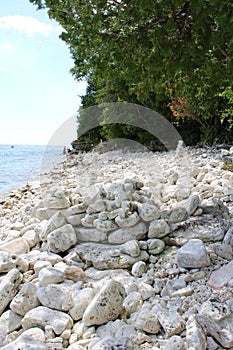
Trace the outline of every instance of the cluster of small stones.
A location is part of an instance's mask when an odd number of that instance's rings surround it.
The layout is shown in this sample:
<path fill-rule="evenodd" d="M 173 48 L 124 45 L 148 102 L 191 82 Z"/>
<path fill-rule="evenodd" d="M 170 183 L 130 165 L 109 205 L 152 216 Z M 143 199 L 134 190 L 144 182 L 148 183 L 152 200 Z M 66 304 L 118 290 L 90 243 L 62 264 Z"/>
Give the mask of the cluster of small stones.
<path fill-rule="evenodd" d="M 4 350 L 17 349 L 54 350 L 58 349 L 81 350 L 210 350 L 233 349 L 233 173 L 223 169 L 224 164 L 220 152 L 198 149 L 185 149 L 180 144 L 177 150 L 162 154 L 111 152 L 104 154 L 93 153 L 76 155 L 66 160 L 61 168 L 56 168 L 48 174 L 39 187 L 28 186 L 12 193 L 10 197 L 3 201 L 0 208 L 0 347 Z M 228 153 L 233 154 L 232 147 Z"/>

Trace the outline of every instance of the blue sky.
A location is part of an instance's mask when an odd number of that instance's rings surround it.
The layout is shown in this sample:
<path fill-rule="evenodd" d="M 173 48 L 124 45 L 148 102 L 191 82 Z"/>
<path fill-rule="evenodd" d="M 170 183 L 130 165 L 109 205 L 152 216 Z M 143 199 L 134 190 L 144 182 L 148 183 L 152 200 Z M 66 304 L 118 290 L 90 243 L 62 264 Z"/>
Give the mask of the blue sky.
<path fill-rule="evenodd" d="M 35 6 L 27 0 L 2 0 L 0 6 L 0 132 L 0 144 L 47 144 L 58 128 L 65 122 L 76 113 L 80 104 L 79 96 L 85 94 L 86 82 L 77 83 L 69 72 L 73 64 L 68 47 L 58 38 L 61 28 L 55 21 L 51 21 L 45 11 L 37 11 Z M 69 136 L 71 142 L 75 136 L 75 129 Z"/>

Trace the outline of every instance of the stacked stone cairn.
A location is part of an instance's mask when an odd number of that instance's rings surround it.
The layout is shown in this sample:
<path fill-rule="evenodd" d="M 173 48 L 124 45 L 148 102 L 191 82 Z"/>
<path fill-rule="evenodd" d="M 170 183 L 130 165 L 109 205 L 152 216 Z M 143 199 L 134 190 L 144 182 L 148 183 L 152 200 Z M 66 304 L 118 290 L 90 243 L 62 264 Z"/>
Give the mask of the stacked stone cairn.
<path fill-rule="evenodd" d="M 143 155 L 127 155 L 111 153 L 103 155 L 79 155 L 66 161 L 62 170 L 50 174 L 51 178 L 58 180 L 34 189 L 32 185 L 15 192 L 1 204 L 0 285 L 0 350 L 46 349 L 93 350 L 179 350 L 210 350 L 233 349 L 233 256 L 232 252 L 233 242 L 233 174 L 222 169 L 220 160 L 207 157 L 191 151 L 182 150 L 180 144 L 178 153 L 165 153 L 164 178 L 162 182 L 146 178 L 149 171 L 157 173 L 152 164 L 142 173 L 139 166 L 150 163 L 157 157 L 150 153 Z M 89 171 L 89 194 L 83 195 L 80 180 Z M 106 170 L 109 164 L 120 172 L 111 171 L 111 182 Z M 129 169 L 133 170 L 131 176 L 122 178 Z M 184 162 L 184 152 L 188 153 L 189 161 Z M 93 156 L 97 168 L 91 173 L 93 169 Z M 140 181 L 140 173 L 148 185 Z M 179 163 L 175 171 L 170 169 Z M 161 160 L 160 154 L 155 168 Z"/>

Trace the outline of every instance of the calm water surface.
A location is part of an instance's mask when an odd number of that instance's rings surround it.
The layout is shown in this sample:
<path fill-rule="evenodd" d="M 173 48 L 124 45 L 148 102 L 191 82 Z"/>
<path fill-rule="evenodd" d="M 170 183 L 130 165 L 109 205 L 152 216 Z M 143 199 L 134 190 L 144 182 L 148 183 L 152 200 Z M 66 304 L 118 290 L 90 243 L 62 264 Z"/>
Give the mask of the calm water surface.
<path fill-rule="evenodd" d="M 39 181 L 39 172 L 40 174 L 42 163 L 43 165 L 43 172 L 45 166 L 47 170 L 59 162 L 64 158 L 63 153 L 63 146 L 42 146 L 34 145 L 36 146 L 28 145 L 0 145 L 0 198 L 4 197 L 6 193 L 13 189 L 17 189 L 26 184 L 35 181 Z"/>

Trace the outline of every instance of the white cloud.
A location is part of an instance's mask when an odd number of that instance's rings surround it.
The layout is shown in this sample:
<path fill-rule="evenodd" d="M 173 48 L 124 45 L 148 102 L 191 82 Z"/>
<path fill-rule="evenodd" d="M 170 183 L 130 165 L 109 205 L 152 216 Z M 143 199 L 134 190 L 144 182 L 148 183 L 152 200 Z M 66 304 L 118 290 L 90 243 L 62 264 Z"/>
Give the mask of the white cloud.
<path fill-rule="evenodd" d="M 47 36 L 52 30 L 53 32 L 53 27 L 51 24 L 47 24 L 40 21 L 33 17 L 16 15 L 12 15 L 14 16 L 6 16 L 0 17 L 0 28 L 5 29 L 16 29 L 16 30 L 25 32 L 27 35 L 32 36 L 36 33 L 40 33 Z"/>
<path fill-rule="evenodd" d="M 0 66 L 0 72 L 7 72 L 8 71 L 8 67 L 4 66 Z"/>
<path fill-rule="evenodd" d="M 4 42 L 0 44 L 0 48 L 3 49 L 8 49 L 6 50 L 10 49 L 13 49 L 13 45 L 9 42 Z"/>

